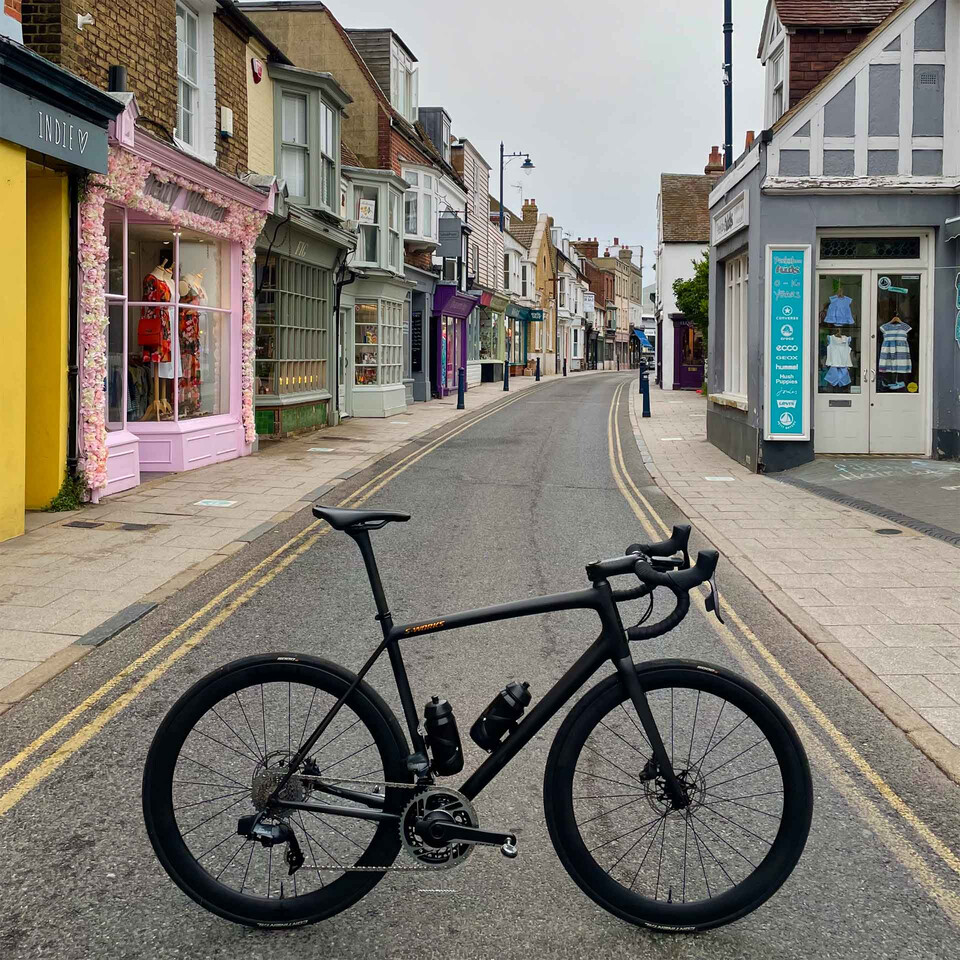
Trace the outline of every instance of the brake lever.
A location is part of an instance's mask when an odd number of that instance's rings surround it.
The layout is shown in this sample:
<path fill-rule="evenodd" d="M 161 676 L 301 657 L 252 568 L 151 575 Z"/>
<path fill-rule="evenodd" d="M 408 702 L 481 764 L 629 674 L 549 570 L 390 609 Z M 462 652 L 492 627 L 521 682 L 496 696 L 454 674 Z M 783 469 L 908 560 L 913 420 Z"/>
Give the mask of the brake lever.
<path fill-rule="evenodd" d="M 725 623 L 720 613 L 720 596 L 715 581 L 715 577 L 711 577 L 708 582 L 710 587 L 710 593 L 705 601 L 705 607 L 708 612 L 714 612 L 718 620 L 721 624 Z"/>

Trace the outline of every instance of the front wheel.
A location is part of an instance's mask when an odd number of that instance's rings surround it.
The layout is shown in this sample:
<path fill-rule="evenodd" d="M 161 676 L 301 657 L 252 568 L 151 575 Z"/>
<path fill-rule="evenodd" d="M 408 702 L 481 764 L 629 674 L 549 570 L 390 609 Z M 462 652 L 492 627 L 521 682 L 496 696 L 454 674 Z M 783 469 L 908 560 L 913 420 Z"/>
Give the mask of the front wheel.
<path fill-rule="evenodd" d="M 755 685 L 720 667 L 680 660 L 664 660 L 637 665 L 637 672 L 675 773 L 685 788 L 690 804 L 679 810 L 671 802 L 628 694 L 616 674 L 601 682 L 578 702 L 558 731 L 546 765 L 544 789 L 546 819 L 551 839 L 565 868 L 584 892 L 605 909 L 627 921 L 664 930 L 695 932 L 728 923 L 754 910 L 779 889 L 799 860 L 809 831 L 813 801 L 809 765 L 799 738 L 779 707 Z"/>

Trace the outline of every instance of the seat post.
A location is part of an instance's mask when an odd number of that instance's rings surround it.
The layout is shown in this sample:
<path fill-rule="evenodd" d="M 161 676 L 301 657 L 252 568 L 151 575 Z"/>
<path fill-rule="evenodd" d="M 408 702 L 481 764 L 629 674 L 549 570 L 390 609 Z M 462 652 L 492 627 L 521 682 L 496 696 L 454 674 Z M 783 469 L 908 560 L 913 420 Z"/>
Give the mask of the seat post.
<path fill-rule="evenodd" d="M 368 531 L 361 528 L 351 529 L 347 528 L 345 532 L 354 539 L 360 550 L 373 594 L 378 613 L 378 619 L 381 624 L 385 637 L 392 626 L 392 618 L 389 612 L 372 545 Z"/>

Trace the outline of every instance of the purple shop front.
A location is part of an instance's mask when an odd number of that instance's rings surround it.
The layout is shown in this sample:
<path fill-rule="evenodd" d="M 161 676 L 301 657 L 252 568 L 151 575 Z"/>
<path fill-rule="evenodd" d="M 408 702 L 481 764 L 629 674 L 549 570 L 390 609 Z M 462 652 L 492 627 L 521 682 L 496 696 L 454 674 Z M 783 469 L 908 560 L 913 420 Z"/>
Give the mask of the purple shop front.
<path fill-rule="evenodd" d="M 467 355 L 467 338 L 466 319 L 479 302 L 475 297 L 465 294 L 453 286 L 438 285 L 433 298 L 434 365 L 433 374 L 437 392 L 442 398 L 457 391 L 458 369 L 466 367 Z"/>

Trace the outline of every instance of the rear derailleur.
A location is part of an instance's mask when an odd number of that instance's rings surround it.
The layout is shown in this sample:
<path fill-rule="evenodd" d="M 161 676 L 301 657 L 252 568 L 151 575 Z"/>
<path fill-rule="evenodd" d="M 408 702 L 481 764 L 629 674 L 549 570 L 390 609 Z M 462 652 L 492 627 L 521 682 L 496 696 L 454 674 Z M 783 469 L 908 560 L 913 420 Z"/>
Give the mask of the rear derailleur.
<path fill-rule="evenodd" d="M 264 847 L 272 847 L 279 844 L 288 844 L 284 859 L 288 866 L 290 876 L 294 875 L 305 861 L 301 848 L 291 827 L 286 822 L 270 823 L 262 823 L 262 814 L 241 817 L 238 821 L 237 834 L 260 843 Z"/>

